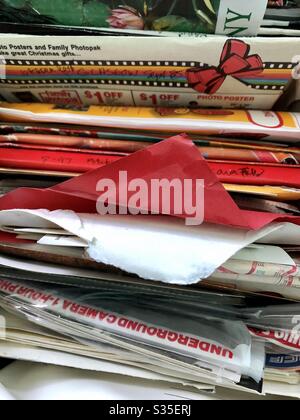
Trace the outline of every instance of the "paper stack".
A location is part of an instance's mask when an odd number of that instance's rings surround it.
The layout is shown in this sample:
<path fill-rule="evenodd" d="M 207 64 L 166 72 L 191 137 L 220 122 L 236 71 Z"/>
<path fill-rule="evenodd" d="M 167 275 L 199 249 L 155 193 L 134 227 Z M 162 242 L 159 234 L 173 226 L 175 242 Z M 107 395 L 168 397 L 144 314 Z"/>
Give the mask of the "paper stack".
<path fill-rule="evenodd" d="M 289 109 L 296 109 L 299 60 L 300 0 L 253 0 L 249 3 L 235 0 L 126 0 L 119 3 L 111 0 L 0 0 L 0 357 L 17 360 L 0 371 L 0 399 L 61 398 L 136 399 L 231 399 L 300 398 L 300 114 Z"/>

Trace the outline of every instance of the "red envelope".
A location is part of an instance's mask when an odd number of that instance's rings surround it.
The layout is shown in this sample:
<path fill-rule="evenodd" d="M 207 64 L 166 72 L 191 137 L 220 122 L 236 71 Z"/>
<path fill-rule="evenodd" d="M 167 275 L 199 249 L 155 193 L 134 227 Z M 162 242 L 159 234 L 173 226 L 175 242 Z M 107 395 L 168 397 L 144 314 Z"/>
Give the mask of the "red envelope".
<path fill-rule="evenodd" d="M 242 210 L 238 207 L 202 157 L 199 151 L 192 141 L 185 135 L 180 135 L 158 143 L 104 167 L 88 172 L 79 177 L 67 181 L 47 189 L 20 188 L 0 198 L 0 210 L 15 209 L 44 209 L 55 210 L 59 209 L 70 210 L 81 213 L 96 213 L 96 204 L 99 194 L 96 190 L 97 183 L 102 179 L 113 179 L 118 186 L 119 171 L 128 171 L 128 181 L 138 178 L 145 180 L 149 185 L 152 179 L 166 179 L 170 180 L 179 179 L 183 181 L 187 179 L 205 179 L 204 195 L 205 201 L 205 221 L 207 222 L 254 230 L 259 229 L 272 222 L 290 222 L 300 225 L 300 217 L 282 215 Z M 174 204 L 167 215 L 186 218 L 192 216 L 187 214 L 178 215 L 174 211 Z M 117 205 L 123 206 L 127 204 L 117 197 Z M 148 211 L 152 210 L 149 202 Z"/>

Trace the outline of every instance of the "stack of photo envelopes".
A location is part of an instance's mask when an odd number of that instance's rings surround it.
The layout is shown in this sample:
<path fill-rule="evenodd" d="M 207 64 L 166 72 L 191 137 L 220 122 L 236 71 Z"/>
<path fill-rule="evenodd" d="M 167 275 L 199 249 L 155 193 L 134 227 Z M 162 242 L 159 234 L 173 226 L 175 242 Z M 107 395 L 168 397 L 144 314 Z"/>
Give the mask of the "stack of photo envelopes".
<path fill-rule="evenodd" d="M 299 115 L 288 113 L 214 110 L 101 108 L 92 107 L 84 111 L 74 111 L 53 106 L 34 104 L 0 105 L 1 135 L 0 262 L 1 266 L 0 304 L 4 311 L 9 311 L 7 332 L 0 344 L 0 355 L 14 354 L 16 358 L 32 360 L 34 351 L 54 351 L 65 355 L 64 361 L 54 363 L 79 366 L 78 356 L 87 357 L 93 370 L 109 370 L 193 387 L 199 391 L 211 391 L 217 386 L 254 393 L 274 394 L 299 397 L 300 339 L 299 327 L 300 315 L 299 269 L 300 265 L 300 218 Z M 125 191 L 120 174 L 125 174 L 128 182 L 139 179 L 151 186 L 151 180 L 190 180 L 194 186 L 197 180 L 204 180 L 202 195 L 193 190 L 191 200 L 203 199 L 204 223 L 185 223 L 193 219 L 184 206 L 178 212 L 178 203 L 171 194 L 170 206 L 162 206 L 152 194 L 149 201 L 137 200 L 129 190 L 127 196 L 117 193 L 108 197 L 119 214 L 99 215 L 102 206 L 99 180 L 113 180 L 119 191 Z M 15 316 L 23 318 L 23 329 Z"/>

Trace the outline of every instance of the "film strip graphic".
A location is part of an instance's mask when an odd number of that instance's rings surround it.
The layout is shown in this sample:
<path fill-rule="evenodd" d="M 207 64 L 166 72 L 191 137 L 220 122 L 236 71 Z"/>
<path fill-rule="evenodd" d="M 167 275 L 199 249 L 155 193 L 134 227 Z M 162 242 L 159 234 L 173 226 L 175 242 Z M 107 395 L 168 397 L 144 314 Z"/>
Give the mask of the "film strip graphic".
<path fill-rule="evenodd" d="M 151 60 L 146 60 L 144 61 L 140 60 L 136 61 L 126 60 L 64 60 L 24 60 L 0 59 L 0 64 L 8 65 L 35 66 L 88 66 L 86 65 L 95 66 L 131 66 L 135 67 L 140 66 L 146 67 L 161 66 L 168 66 L 172 65 L 176 67 L 178 66 L 183 67 L 196 67 L 205 65 L 198 62 L 192 61 L 183 61 Z"/>
<path fill-rule="evenodd" d="M 63 84 L 116 86 L 133 87 L 187 88 L 191 88 L 185 76 L 187 70 L 194 69 L 205 69 L 212 68 L 208 64 L 194 61 L 140 60 L 136 61 L 113 60 L 23 60 L 4 59 L 0 61 L 0 65 L 6 66 L 6 78 L 0 80 L 0 84 L 11 85 L 63 85 Z M 291 79 L 293 70 L 296 65 L 289 62 L 273 63 L 267 62 L 261 75 L 252 77 L 238 78 L 242 83 L 252 89 L 277 91 L 284 90 Z"/>

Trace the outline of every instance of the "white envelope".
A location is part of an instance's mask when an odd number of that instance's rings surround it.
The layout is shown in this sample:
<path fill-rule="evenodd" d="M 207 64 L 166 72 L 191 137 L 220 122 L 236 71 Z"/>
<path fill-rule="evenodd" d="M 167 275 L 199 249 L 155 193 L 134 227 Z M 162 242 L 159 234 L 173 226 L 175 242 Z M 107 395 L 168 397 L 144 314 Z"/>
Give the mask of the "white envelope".
<path fill-rule="evenodd" d="M 205 224 L 195 227 L 185 226 L 184 221 L 170 217 L 146 216 L 102 216 L 95 214 L 77 214 L 71 211 L 60 210 L 52 212 L 45 210 L 9 210 L 0 212 L 0 226 L 8 226 L 38 228 L 62 229 L 73 234 L 88 243 L 87 254 L 95 261 L 114 266 L 130 273 L 134 273 L 145 279 L 162 281 L 172 284 L 194 284 L 210 276 L 219 267 L 239 251 L 251 244 L 260 240 L 269 244 L 287 243 L 300 245 L 300 227 L 289 223 L 275 223 L 257 231 L 248 231 L 219 225 Z"/>
<path fill-rule="evenodd" d="M 186 390 L 182 387 L 166 382 L 155 380 L 148 381 L 141 378 L 135 378 L 132 376 L 128 376 L 89 371 L 81 369 L 72 369 L 67 367 L 21 362 L 16 362 L 3 369 L 0 373 L 1 380 L 12 394 L 19 400 L 142 400 L 146 399 L 163 400 L 193 400 L 200 399 L 199 393 L 195 391 Z M 203 386 L 204 390 L 212 388 Z"/>

